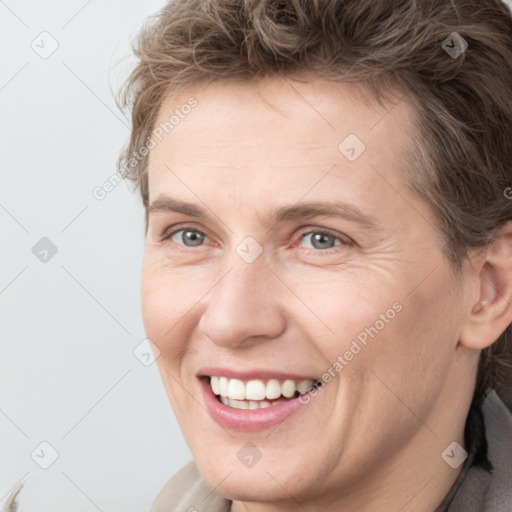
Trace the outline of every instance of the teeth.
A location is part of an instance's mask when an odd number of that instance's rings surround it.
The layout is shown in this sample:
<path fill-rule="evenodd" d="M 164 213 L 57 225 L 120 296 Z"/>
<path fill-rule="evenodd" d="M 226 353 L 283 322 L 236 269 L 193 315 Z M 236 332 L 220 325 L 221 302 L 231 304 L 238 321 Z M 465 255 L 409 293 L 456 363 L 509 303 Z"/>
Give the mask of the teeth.
<path fill-rule="evenodd" d="M 300 381 L 297 385 L 297 390 L 298 390 L 300 394 L 306 393 L 311 387 L 312 385 L 312 381 Z"/>
<path fill-rule="evenodd" d="M 245 387 L 245 398 L 251 400 L 261 400 L 265 399 L 266 395 L 266 386 L 262 381 L 258 380 L 252 380 L 248 381 Z"/>
<path fill-rule="evenodd" d="M 267 407 L 286 401 L 284 398 L 288 399 L 294 397 L 297 391 L 301 394 L 307 392 L 313 385 L 315 381 L 311 380 L 306 380 L 296 381 L 288 379 L 281 382 L 276 379 L 271 379 L 266 382 L 262 380 L 252 380 L 245 382 L 238 379 L 231 379 L 224 377 L 212 376 L 210 379 L 210 385 L 214 394 L 220 396 L 221 402 L 232 407 L 242 409 L 251 409 Z M 285 397 L 280 400 L 271 403 L 265 400 L 274 400 L 280 397 Z"/>
<path fill-rule="evenodd" d="M 265 394 L 267 399 L 274 399 L 279 398 L 280 395 L 281 397 L 281 386 L 280 382 L 276 379 L 270 379 L 267 383 L 266 388 L 266 392 Z"/>
<path fill-rule="evenodd" d="M 213 391 L 215 395 L 219 395 L 220 393 L 219 377 L 213 376 L 211 379 L 210 384 Z"/>
<path fill-rule="evenodd" d="M 249 407 L 249 402 L 242 400 L 229 399 L 229 407 L 240 409 L 248 409 Z"/>
<path fill-rule="evenodd" d="M 289 398 L 293 397 L 295 393 L 296 389 L 295 381 L 291 380 L 285 380 L 281 387 L 281 393 L 284 397 Z"/>
<path fill-rule="evenodd" d="M 219 380 L 219 394 L 223 397 L 228 397 L 228 386 L 229 382 L 227 378 L 225 377 L 220 377 Z"/>
<path fill-rule="evenodd" d="M 246 396 L 245 390 L 245 386 L 243 381 L 236 379 L 230 379 L 228 387 L 228 396 L 230 399 L 241 400 L 245 400 Z"/>

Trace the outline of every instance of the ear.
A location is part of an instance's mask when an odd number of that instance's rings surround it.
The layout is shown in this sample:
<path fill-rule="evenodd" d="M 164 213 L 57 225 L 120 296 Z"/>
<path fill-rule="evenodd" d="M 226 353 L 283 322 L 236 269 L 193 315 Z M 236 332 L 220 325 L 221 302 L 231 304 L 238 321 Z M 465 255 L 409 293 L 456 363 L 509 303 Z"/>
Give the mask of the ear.
<path fill-rule="evenodd" d="M 472 288 L 468 304 L 468 316 L 461 332 L 460 343 L 465 347 L 479 350 L 487 348 L 495 342 L 512 321 L 512 221 L 508 221 L 499 231 L 493 241 L 474 258 L 472 267 L 465 272 L 477 272 L 477 293 Z"/>

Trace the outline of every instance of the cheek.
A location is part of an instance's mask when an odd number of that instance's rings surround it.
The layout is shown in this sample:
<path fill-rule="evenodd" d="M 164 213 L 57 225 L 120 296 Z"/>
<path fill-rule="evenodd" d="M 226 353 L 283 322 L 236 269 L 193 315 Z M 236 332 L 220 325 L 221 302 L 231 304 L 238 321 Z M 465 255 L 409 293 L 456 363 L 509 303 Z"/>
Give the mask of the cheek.
<path fill-rule="evenodd" d="M 350 348 L 351 343 L 356 339 L 363 348 L 365 341 L 369 347 L 369 340 L 382 337 L 402 313 L 403 309 L 399 301 L 400 295 L 396 288 L 384 279 L 374 275 L 346 271 L 336 275 L 317 272 L 317 276 L 309 276 L 291 283 L 290 287 L 296 291 L 296 296 L 302 298 L 300 302 L 294 297 L 289 298 L 289 308 L 293 303 L 294 320 L 300 322 L 302 328 L 331 362 Z"/>
<path fill-rule="evenodd" d="M 416 404 L 416 412 L 428 408 L 429 397 L 425 395 L 425 390 L 430 389 L 430 397 L 436 397 L 449 373 L 458 337 L 458 303 L 455 291 L 449 287 L 450 275 L 440 274 L 432 277 L 432 281 L 407 296 L 399 299 L 402 309 L 379 333 L 376 337 L 370 340 L 366 349 L 364 365 L 375 373 L 379 378 L 371 379 L 379 393 L 387 394 L 391 391 L 401 398 L 406 404 Z"/>
<path fill-rule="evenodd" d="M 399 280 L 391 281 L 388 274 L 349 276 L 319 280 L 308 279 L 294 284 L 298 297 L 304 297 L 307 308 L 297 302 L 294 317 L 322 355 L 326 365 L 326 369 L 349 376 L 361 378 L 372 368 L 379 376 L 385 377 L 398 389 L 408 386 L 407 382 L 440 381 L 440 377 L 447 369 L 457 336 L 457 320 L 458 302 L 454 288 L 447 288 L 452 279 L 448 272 L 441 269 L 412 293 L 410 283 L 419 281 L 419 277 L 402 275 Z M 339 355 L 345 360 L 340 367 Z M 302 306 L 302 314 L 297 314 Z"/>
<path fill-rule="evenodd" d="M 144 261 L 141 282 L 141 306 L 143 322 L 147 336 L 157 345 L 164 355 L 176 351 L 189 336 L 191 331 L 197 323 L 197 319 L 202 308 L 201 301 L 212 287 L 214 283 L 211 277 L 206 276 L 204 271 L 191 273 L 189 269 L 172 268 L 161 258 L 146 256 Z"/>

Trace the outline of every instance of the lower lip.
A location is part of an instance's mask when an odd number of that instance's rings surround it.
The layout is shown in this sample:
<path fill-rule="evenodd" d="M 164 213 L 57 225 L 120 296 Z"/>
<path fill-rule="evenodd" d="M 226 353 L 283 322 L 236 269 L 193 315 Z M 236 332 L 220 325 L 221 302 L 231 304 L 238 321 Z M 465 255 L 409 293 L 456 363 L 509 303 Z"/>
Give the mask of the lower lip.
<path fill-rule="evenodd" d="M 218 424 L 227 429 L 249 431 L 263 430 L 279 424 L 287 417 L 305 407 L 300 401 L 298 397 L 279 404 L 264 408 L 258 409 L 238 409 L 229 407 L 220 402 L 212 390 L 208 381 L 204 378 L 200 378 L 204 402 L 207 410 L 210 415 Z"/>

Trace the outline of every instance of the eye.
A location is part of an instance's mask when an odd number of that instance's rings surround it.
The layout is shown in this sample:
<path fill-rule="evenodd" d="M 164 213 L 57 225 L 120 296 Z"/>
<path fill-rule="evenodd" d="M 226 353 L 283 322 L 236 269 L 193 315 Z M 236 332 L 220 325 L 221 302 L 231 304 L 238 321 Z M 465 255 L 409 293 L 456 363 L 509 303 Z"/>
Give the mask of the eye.
<path fill-rule="evenodd" d="M 341 245 L 350 245 L 350 241 L 342 239 L 342 238 L 327 231 L 319 230 L 311 231 L 301 234 L 301 239 L 298 245 L 309 249 L 324 250 L 333 248 L 333 247 Z"/>
<path fill-rule="evenodd" d="M 205 234 L 197 230 L 193 229 L 180 229 L 170 233 L 163 239 L 170 239 L 175 243 L 189 247 L 199 246 L 202 245 L 206 238 L 207 238 Z"/>

